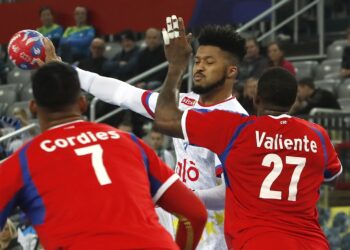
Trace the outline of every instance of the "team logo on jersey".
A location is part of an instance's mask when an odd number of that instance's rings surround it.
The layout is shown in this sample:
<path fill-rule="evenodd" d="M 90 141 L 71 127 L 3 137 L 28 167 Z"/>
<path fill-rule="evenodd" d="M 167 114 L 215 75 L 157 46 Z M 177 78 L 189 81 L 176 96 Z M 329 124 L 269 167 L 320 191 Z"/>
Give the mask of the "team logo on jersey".
<path fill-rule="evenodd" d="M 185 97 L 184 97 L 181 102 L 182 103 L 188 106 L 194 106 L 196 102 L 196 100 L 191 98 Z"/>

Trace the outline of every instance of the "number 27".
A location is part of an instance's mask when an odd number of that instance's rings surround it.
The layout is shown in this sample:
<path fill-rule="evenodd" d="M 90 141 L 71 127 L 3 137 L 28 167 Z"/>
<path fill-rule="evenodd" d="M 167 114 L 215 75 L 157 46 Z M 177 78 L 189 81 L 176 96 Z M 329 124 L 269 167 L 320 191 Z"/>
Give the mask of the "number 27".
<path fill-rule="evenodd" d="M 271 172 L 267 175 L 262 184 L 259 197 L 265 199 L 275 199 L 282 200 L 282 192 L 280 191 L 270 190 L 273 183 L 278 177 L 281 173 L 283 168 L 283 163 L 281 157 L 275 154 L 268 154 L 263 158 L 262 166 L 271 167 L 272 163 L 274 164 Z M 286 164 L 297 165 L 293 172 L 291 180 L 289 187 L 289 191 L 288 200 L 291 201 L 296 201 L 297 190 L 298 191 L 297 187 L 301 174 L 306 163 L 306 158 L 302 157 L 298 157 L 286 156 Z"/>

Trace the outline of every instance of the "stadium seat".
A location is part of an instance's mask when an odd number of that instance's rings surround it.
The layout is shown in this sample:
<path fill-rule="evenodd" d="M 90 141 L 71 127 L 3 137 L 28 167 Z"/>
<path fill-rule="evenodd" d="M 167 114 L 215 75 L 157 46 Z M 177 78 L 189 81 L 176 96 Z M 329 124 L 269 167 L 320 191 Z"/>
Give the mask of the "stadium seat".
<path fill-rule="evenodd" d="M 3 86 L 0 86 L 0 103 L 5 103 L 9 105 L 9 106 L 13 104 L 17 99 L 17 94 L 15 90 L 14 90 L 3 88 Z"/>
<path fill-rule="evenodd" d="M 115 42 L 110 42 L 106 43 L 105 57 L 106 56 L 107 58 L 111 58 L 113 57 L 122 50 L 122 48 L 120 44 L 121 43 Z"/>
<path fill-rule="evenodd" d="M 350 97 L 348 98 L 338 98 L 338 101 L 342 109 L 342 110 L 346 111 L 350 111 Z"/>
<path fill-rule="evenodd" d="M 0 102 L 0 116 L 1 116 L 5 115 L 7 111 L 8 105 L 7 103 Z"/>
<path fill-rule="evenodd" d="M 342 58 L 343 52 L 344 49 L 347 45 L 339 43 L 335 44 L 336 43 L 333 43 L 327 47 L 327 59 L 337 59 Z"/>
<path fill-rule="evenodd" d="M 325 89 L 333 93 L 334 94 L 336 94 L 336 90 L 340 83 L 340 79 L 324 79 L 322 80 L 317 80 L 313 83 L 315 83 L 315 87 L 318 88 Z"/>
<path fill-rule="evenodd" d="M 296 71 L 296 76 L 299 80 L 300 79 L 307 77 L 311 77 L 314 78 L 316 71 L 316 70 L 318 66 L 318 62 L 316 61 L 300 61 L 298 62 L 293 62 L 293 65 Z"/>
<path fill-rule="evenodd" d="M 340 71 L 341 67 L 341 59 L 332 59 L 328 60 L 325 60 L 318 66 L 316 75 L 316 79 L 321 80 L 319 79 L 324 79 L 324 77 L 328 74 L 337 73 Z"/>
<path fill-rule="evenodd" d="M 350 98 L 350 79 L 348 79 L 346 80 L 337 87 L 337 97 L 340 98 Z"/>
<path fill-rule="evenodd" d="M 33 93 L 32 89 L 31 84 L 26 84 L 21 90 L 19 93 L 19 100 L 22 101 L 28 101 L 32 99 L 33 99 Z"/>
<path fill-rule="evenodd" d="M 22 70 L 16 67 L 14 68 L 8 72 L 7 77 L 7 82 L 12 83 L 29 83 L 31 79 L 31 71 L 27 70 Z"/>
<path fill-rule="evenodd" d="M 8 116 L 12 116 L 13 115 L 13 111 L 17 108 L 20 108 L 25 110 L 29 119 L 30 118 L 32 117 L 31 113 L 29 109 L 29 102 L 27 101 L 23 101 L 19 102 L 16 102 L 12 104 L 12 105 L 8 107 L 6 115 L 7 114 Z"/>

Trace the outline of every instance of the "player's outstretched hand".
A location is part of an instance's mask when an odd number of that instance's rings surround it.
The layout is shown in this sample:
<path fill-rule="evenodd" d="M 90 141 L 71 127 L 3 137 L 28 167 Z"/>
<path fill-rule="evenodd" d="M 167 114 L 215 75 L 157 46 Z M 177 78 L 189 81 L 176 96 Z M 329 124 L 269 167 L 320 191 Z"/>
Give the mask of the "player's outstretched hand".
<path fill-rule="evenodd" d="M 169 63 L 169 65 L 181 67 L 186 67 L 189 61 L 190 56 L 192 52 L 192 49 L 190 43 L 191 37 L 190 33 L 187 37 L 185 31 L 185 26 L 182 17 L 177 18 L 174 14 L 170 17 L 167 17 L 166 20 L 167 29 L 163 28 L 162 33 L 164 42 L 165 56 Z"/>
<path fill-rule="evenodd" d="M 35 59 L 34 58 L 33 63 L 37 63 L 40 66 L 45 65 L 43 64 L 51 62 L 56 61 L 60 62 L 62 61 L 60 57 L 56 55 L 55 48 L 51 40 L 45 37 L 43 41 L 44 41 L 45 53 L 45 62 L 39 59 Z"/>

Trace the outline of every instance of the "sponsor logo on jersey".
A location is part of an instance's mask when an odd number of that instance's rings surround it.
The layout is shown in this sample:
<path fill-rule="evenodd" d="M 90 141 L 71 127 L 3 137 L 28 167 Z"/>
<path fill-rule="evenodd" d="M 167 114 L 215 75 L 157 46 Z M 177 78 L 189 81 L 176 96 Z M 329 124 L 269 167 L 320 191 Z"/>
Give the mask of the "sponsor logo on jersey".
<path fill-rule="evenodd" d="M 184 97 L 181 102 L 182 103 L 188 106 L 194 106 L 196 102 L 196 100 L 191 98 L 185 97 Z"/>

